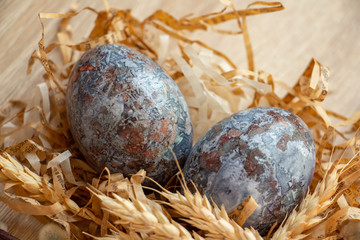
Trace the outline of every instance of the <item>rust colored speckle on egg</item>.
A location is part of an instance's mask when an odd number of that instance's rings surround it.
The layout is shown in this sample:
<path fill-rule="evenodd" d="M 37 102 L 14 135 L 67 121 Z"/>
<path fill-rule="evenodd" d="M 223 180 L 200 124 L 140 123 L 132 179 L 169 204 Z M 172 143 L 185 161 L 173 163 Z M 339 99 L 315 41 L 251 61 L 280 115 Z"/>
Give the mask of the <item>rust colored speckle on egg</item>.
<path fill-rule="evenodd" d="M 283 151 L 286 151 L 287 147 L 288 140 L 289 141 L 293 138 L 288 134 L 284 134 L 278 142 L 276 146 L 278 146 L 276 147 Z"/>
<path fill-rule="evenodd" d="M 246 172 L 248 177 L 258 177 L 262 174 L 264 173 L 264 167 L 256 160 L 259 158 L 264 158 L 264 156 L 262 152 L 257 148 L 255 149 L 249 153 L 244 162 L 244 168 Z"/>

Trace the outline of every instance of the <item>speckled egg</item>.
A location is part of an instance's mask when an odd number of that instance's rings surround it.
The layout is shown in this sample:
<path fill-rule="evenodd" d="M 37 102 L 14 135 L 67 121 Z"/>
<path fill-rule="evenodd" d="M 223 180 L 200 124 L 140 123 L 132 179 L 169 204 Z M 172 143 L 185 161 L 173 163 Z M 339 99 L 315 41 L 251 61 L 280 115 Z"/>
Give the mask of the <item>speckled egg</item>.
<path fill-rule="evenodd" d="M 69 80 L 66 99 L 67 115 L 70 127 L 74 140 L 87 161 L 100 172 L 105 166 L 109 168 L 111 172 L 120 172 L 128 176 L 142 169 L 146 170 L 148 176 L 162 184 L 166 183 L 177 170 L 176 162 L 169 148 L 173 150 L 179 162 L 183 165 L 191 149 L 193 132 L 187 105 L 177 85 L 161 67 L 143 54 L 120 45 L 107 44 L 94 47 L 85 53 L 74 66 Z"/>
<path fill-rule="evenodd" d="M 262 234 L 266 234 L 272 225 L 276 222 L 281 223 L 284 218 L 304 197 L 312 180 L 315 166 L 315 149 L 311 134 L 305 123 L 297 116 L 285 110 L 277 108 L 253 108 L 235 114 L 217 123 L 201 137 L 192 149 L 183 171 L 187 181 L 192 180 L 200 192 L 213 200 L 218 205 L 224 204 L 226 210 L 230 212 L 249 196 L 253 196 L 259 206 L 245 223 L 245 227 L 252 226 Z"/>

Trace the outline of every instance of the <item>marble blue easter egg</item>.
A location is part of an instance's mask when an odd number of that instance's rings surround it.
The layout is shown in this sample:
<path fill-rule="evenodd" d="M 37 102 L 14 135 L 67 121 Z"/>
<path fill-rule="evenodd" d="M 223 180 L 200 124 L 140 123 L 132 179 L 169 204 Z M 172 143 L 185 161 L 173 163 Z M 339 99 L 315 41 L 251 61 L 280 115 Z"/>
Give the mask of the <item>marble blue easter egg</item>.
<path fill-rule="evenodd" d="M 203 135 L 193 147 L 183 170 L 185 176 L 188 182 L 192 181 L 201 193 L 212 199 L 219 206 L 223 204 L 229 213 L 250 195 L 256 200 L 258 207 L 245 223 L 245 227 L 255 227 L 261 234 L 265 234 L 275 222 L 281 223 L 284 218 L 299 204 L 307 192 L 313 176 L 315 165 L 315 148 L 311 134 L 305 123 L 297 116 L 285 110 L 277 108 L 252 108 L 235 114 L 217 123 Z"/>
<path fill-rule="evenodd" d="M 148 176 L 162 184 L 166 183 L 178 170 L 174 158 L 169 148 L 173 150 L 179 162 L 182 166 L 191 150 L 193 132 L 187 105 L 183 96 L 176 84 L 162 68 L 148 57 L 136 51 L 121 45 L 106 44 L 95 47 L 84 53 L 75 65 L 70 75 L 66 98 L 67 115 L 72 135 L 78 147 L 88 162 L 100 172 L 106 166 L 114 173 L 119 172 L 129 176 L 142 169 L 146 170 Z"/>

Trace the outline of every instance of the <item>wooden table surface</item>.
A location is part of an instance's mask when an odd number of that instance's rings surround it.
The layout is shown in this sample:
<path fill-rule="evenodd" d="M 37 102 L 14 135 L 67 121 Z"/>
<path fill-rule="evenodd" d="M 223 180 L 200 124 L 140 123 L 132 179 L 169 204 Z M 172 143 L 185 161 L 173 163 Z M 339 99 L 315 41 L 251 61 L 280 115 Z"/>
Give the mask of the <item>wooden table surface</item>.
<path fill-rule="evenodd" d="M 298 0 L 296 1 L 282 1 L 286 8 L 284 11 L 258 16 L 248 17 L 248 26 L 254 52 L 256 69 L 272 73 L 275 78 L 291 85 L 298 79 L 312 57 L 330 68 L 331 76 L 329 83 L 330 92 L 324 103 L 326 107 L 346 116 L 350 116 L 354 112 L 360 110 L 360 100 L 358 95 L 360 88 L 360 0 L 339 0 L 335 1 L 319 0 Z M 39 12 L 66 12 L 73 1 L 69 0 L 54 1 L 40 0 L 0 0 L 0 107 L 11 99 L 16 99 L 30 97 L 29 93 L 42 79 L 43 69 L 39 63 L 35 64 L 31 75 L 26 75 L 28 59 L 33 51 L 37 48 L 37 44 L 41 36 L 41 28 L 37 16 Z M 213 0 L 206 1 L 176 0 L 169 1 L 161 0 L 146 1 L 142 0 L 124 0 L 120 1 L 109 1 L 109 5 L 114 8 L 123 9 L 131 8 L 135 16 L 142 19 L 158 9 L 164 9 L 176 17 L 180 17 L 190 13 L 201 14 L 221 10 L 223 6 L 219 1 Z M 11 210 L 5 204 L 0 204 L 0 222 L 4 222 L 8 226 L 10 233 L 21 239 L 37 239 L 37 234 L 43 223 L 30 216 L 22 215 Z M 220 35 L 219 39 L 213 39 L 212 44 L 228 54 L 239 67 L 246 68 L 247 66 L 243 44 L 241 37 L 229 38 Z M 89 19 L 87 14 L 77 16 L 77 30 L 81 32 L 89 32 L 92 26 L 93 19 Z M 55 41 L 54 31 L 57 27 L 58 20 L 49 19 L 45 21 L 46 33 L 46 43 Z M 101 10 L 104 6 L 102 1 L 84 1 L 77 1 L 79 7 L 88 6 Z M 239 9 L 244 8 L 252 1 L 234 0 L 234 4 Z"/>

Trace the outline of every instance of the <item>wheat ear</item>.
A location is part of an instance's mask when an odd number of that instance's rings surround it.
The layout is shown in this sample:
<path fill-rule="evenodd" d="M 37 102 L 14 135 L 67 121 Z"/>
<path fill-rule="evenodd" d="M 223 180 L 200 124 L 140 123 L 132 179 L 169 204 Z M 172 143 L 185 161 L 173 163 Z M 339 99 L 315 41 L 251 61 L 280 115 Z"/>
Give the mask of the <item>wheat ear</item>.
<path fill-rule="evenodd" d="M 0 182 L 14 186 L 15 185 L 19 185 L 23 188 L 30 198 L 37 200 L 39 205 L 45 205 L 57 203 L 61 204 L 63 208 L 61 214 L 65 214 L 71 216 L 79 216 L 86 219 L 91 220 L 100 225 L 102 222 L 102 220 L 96 217 L 92 212 L 92 211 L 86 208 L 80 208 L 75 201 L 71 200 L 70 197 L 66 196 L 62 198 L 58 197 L 54 187 L 48 180 L 49 177 L 43 177 L 36 174 L 26 167 L 22 165 L 15 159 L 6 153 L 0 153 Z M 109 225 L 108 228 L 116 230 L 112 225 Z"/>
<path fill-rule="evenodd" d="M 176 212 L 182 216 L 183 220 L 195 227 L 206 232 L 206 237 L 210 239 L 225 239 L 254 240 L 258 240 L 263 239 L 257 231 L 252 228 L 250 229 L 244 229 L 231 219 L 228 216 L 223 205 L 220 210 L 214 202 L 212 206 L 206 196 L 202 196 L 197 190 L 195 194 L 192 194 L 189 190 L 185 189 L 183 195 L 178 192 L 174 193 L 165 190 L 161 194 L 169 201 L 168 205 L 172 207 Z"/>
<path fill-rule="evenodd" d="M 118 220 L 114 221 L 114 225 L 120 225 L 129 231 L 134 231 L 140 233 L 144 238 L 159 239 L 194 239 L 191 234 L 191 233 L 178 223 L 171 219 L 168 219 L 161 209 L 161 206 L 155 203 L 153 200 L 151 204 L 135 198 L 130 200 L 122 197 L 114 193 L 109 197 L 92 186 L 87 187 L 96 197 L 100 199 L 102 208 L 109 212 L 114 216 L 118 216 Z"/>

